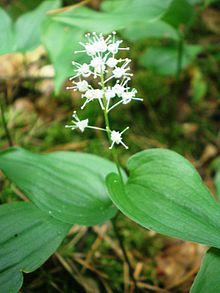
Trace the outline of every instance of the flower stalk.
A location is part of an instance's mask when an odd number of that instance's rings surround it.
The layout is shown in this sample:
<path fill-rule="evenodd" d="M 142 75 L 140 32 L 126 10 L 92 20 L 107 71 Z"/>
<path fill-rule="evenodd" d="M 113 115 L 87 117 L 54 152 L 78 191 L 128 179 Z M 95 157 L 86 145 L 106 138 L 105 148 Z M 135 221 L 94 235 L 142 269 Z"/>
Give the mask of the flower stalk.
<path fill-rule="evenodd" d="M 104 77 L 104 75 L 105 74 L 101 73 L 101 78 L 100 76 L 101 82 L 101 86 L 103 91 L 104 109 L 104 117 L 106 128 L 108 138 L 109 142 L 110 144 L 111 142 L 111 131 L 109 119 L 108 112 L 107 108 L 108 102 L 105 95 Z M 118 159 L 118 155 L 116 150 L 113 146 L 112 149 L 110 146 L 111 150 L 112 156 L 115 163 L 117 167 L 118 172 L 121 182 L 124 183 L 122 174 L 120 164 Z"/>
<path fill-rule="evenodd" d="M 89 119 L 80 120 L 75 110 L 73 113 L 72 125 L 66 125 L 66 127 L 73 130 L 78 129 L 82 132 L 87 128 L 105 131 L 107 135 L 109 143 L 109 148 L 111 151 L 113 159 L 117 167 L 118 173 L 122 184 L 124 184 L 123 177 L 118 157 L 116 146 L 121 144 L 126 150 L 129 147 L 122 141 L 122 135 L 130 128 L 128 127 L 121 131 L 110 129 L 109 112 L 119 106 L 127 104 L 133 101 L 142 101 L 141 98 L 136 97 L 137 90 L 129 86 L 128 84 L 133 75 L 130 71 L 129 65 L 131 60 L 127 58 L 123 59 L 117 59 L 116 54 L 120 51 L 128 51 L 129 47 L 121 47 L 122 40 L 117 40 L 115 31 L 105 38 L 102 34 L 90 33 L 86 34 L 87 42 L 85 43 L 79 42 L 83 49 L 75 52 L 76 53 L 83 53 L 90 57 L 90 62 L 81 64 L 74 61 L 71 63 L 74 65 L 75 69 L 74 75 L 69 79 L 73 85 L 67 88 L 81 93 L 81 98 L 85 101 L 81 107 L 82 110 L 94 101 L 98 101 L 99 104 L 104 116 L 105 128 L 98 127 L 89 125 Z M 115 223 L 117 216 L 112 221 L 113 228 L 124 256 L 124 258 L 129 268 L 130 277 L 133 281 L 135 289 L 137 293 L 137 284 L 133 274 L 133 270 L 124 246 L 122 238 Z M 85 78 L 89 79 L 93 78 L 95 82 L 98 76 L 99 80 L 97 84 L 97 88 L 94 88 Z"/>

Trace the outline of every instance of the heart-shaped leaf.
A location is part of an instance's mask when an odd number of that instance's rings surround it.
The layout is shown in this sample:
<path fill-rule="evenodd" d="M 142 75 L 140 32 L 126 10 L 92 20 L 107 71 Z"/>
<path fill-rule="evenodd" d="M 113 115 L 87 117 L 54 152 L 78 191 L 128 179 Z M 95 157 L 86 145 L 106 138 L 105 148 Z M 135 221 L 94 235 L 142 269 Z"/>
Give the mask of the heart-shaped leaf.
<path fill-rule="evenodd" d="M 220 283 L 219 279 L 220 273 L 220 250 L 215 248 L 210 248 L 212 249 L 209 249 L 204 258 L 199 272 L 196 278 L 190 291 L 190 293 L 215 293 L 220 292 Z"/>
<path fill-rule="evenodd" d="M 22 284 L 23 278 L 22 272 L 31 272 L 41 266 L 58 247 L 70 228 L 70 225 L 56 220 L 54 218 L 43 212 L 31 203 L 25 202 L 19 202 L 17 203 L 0 205 L 0 229 L 1 233 L 0 240 L 0 293 L 14 293 L 18 292 Z"/>
<path fill-rule="evenodd" d="M 192 165 L 183 157 L 172 151 L 160 149 L 153 149 L 138 153 L 130 158 L 128 164 L 130 175 L 126 185 L 122 184 L 120 180 L 116 174 L 110 174 L 107 178 L 107 184 L 111 198 L 115 204 L 123 213 L 136 222 L 145 227 L 166 235 L 197 242 L 220 248 L 220 206 L 213 197 L 203 183 L 199 175 Z"/>
<path fill-rule="evenodd" d="M 109 161 L 94 155 L 70 152 L 59 152 L 41 155 L 32 153 L 23 149 L 13 148 L 0 153 L 0 168 L 10 180 L 16 184 L 40 209 L 47 212 L 54 217 L 62 221 L 72 224 L 76 223 L 83 225 L 93 225 L 101 223 L 109 219 L 115 215 L 116 210 L 113 206 L 108 194 L 105 182 L 105 177 L 111 172 L 115 172 L 116 168 L 114 164 Z"/>

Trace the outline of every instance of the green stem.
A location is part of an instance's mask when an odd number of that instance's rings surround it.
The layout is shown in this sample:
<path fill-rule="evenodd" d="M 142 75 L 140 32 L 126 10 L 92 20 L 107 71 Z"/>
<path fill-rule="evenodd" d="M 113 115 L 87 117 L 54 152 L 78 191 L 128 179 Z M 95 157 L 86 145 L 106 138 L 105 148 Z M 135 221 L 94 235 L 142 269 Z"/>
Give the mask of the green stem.
<path fill-rule="evenodd" d="M 5 117 L 4 105 L 2 99 L 0 101 L 0 108 L 1 112 L 2 122 L 6 137 L 7 137 L 8 143 L 11 148 L 13 145 L 13 144 L 9 130 L 7 126 L 7 123 Z"/>
<path fill-rule="evenodd" d="M 182 33 L 179 33 L 178 50 L 177 63 L 176 80 L 178 85 L 179 85 L 180 75 L 182 67 L 183 55 L 183 51 L 184 39 Z"/>
<path fill-rule="evenodd" d="M 175 91 L 173 96 L 170 96 L 168 108 L 171 110 L 172 119 L 170 119 L 171 125 L 172 128 L 173 126 L 173 120 L 177 119 L 176 118 L 177 104 L 177 100 L 180 92 L 181 86 L 180 80 L 180 76 L 182 68 L 183 56 L 183 50 L 184 42 L 183 33 L 181 32 L 179 32 L 179 38 L 177 46 L 177 60 L 176 73 L 176 82 Z M 171 104 L 171 108 L 170 106 Z M 170 100 L 171 99 L 173 100 Z"/>
<path fill-rule="evenodd" d="M 116 217 L 111 220 L 114 232 L 121 248 L 125 261 L 127 264 L 129 269 L 129 273 L 132 280 L 134 284 L 135 290 L 135 292 L 139 292 L 138 291 L 137 283 L 134 277 L 134 271 L 131 264 L 124 245 L 123 240 L 117 228 L 116 221 L 118 215 L 117 213 Z M 104 118 L 106 127 L 107 134 L 110 145 L 111 143 L 111 131 L 108 113 L 107 108 L 107 100 L 105 94 L 103 94 L 104 114 Z M 124 184 L 123 178 L 118 157 L 117 150 L 113 147 L 111 151 L 113 159 L 117 167 L 118 173 L 122 184 Z M 105 88 L 104 83 L 104 76 L 102 72 L 101 74 L 101 84 L 103 92 L 104 93 Z"/>
<path fill-rule="evenodd" d="M 106 95 L 103 95 L 104 111 L 104 116 L 105 122 L 107 133 L 108 138 L 110 145 L 111 143 L 111 131 L 109 119 L 106 104 L 107 106 L 107 100 L 105 96 Z M 118 158 L 117 150 L 113 147 L 111 151 L 113 159 L 117 167 L 118 173 L 121 181 L 123 184 L 123 178 L 121 170 L 120 165 Z M 103 92 L 104 92 L 104 77 L 102 73 L 101 75 L 101 84 Z"/>

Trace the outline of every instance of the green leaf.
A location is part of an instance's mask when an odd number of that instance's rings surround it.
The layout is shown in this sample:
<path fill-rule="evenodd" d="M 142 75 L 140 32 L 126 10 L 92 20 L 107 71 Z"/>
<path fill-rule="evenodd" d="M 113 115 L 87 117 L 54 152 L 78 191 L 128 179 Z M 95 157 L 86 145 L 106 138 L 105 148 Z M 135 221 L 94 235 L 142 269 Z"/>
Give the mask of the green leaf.
<path fill-rule="evenodd" d="M 14 36 L 12 28 L 12 21 L 8 14 L 1 8 L 0 9 L 0 26 L 1 30 L 0 37 L 0 55 L 3 54 L 11 53 L 13 51 L 14 47 Z"/>
<path fill-rule="evenodd" d="M 154 72 L 158 74 L 165 75 L 175 75 L 177 71 L 178 63 L 178 50 L 176 45 L 176 47 L 172 46 L 174 47 L 148 47 L 148 48 L 145 52 L 140 58 L 140 64 L 148 68 Z M 183 48 L 182 58 L 181 63 L 181 69 L 183 70 L 184 69 L 191 64 L 196 57 L 201 51 L 202 49 L 200 46 L 196 45 L 185 45 Z"/>
<path fill-rule="evenodd" d="M 25 14 L 24 14 L 20 17 L 18 19 L 15 24 L 16 47 L 16 51 L 21 52 L 25 52 L 33 49 L 37 47 L 40 43 L 40 38 L 41 26 L 46 17 L 46 14 L 48 11 L 59 7 L 61 3 L 60 0 L 50 0 L 48 1 L 44 1 L 34 10 Z"/>
<path fill-rule="evenodd" d="M 117 0 L 111 1 L 113 0 L 107 0 L 102 3 L 102 9 L 106 12 L 110 12 L 116 15 L 121 15 L 122 19 L 126 19 L 130 18 L 132 20 L 134 19 L 139 21 L 142 20 L 147 21 L 160 18 L 168 9 L 173 0 L 162 0 L 164 1 L 158 0 Z"/>
<path fill-rule="evenodd" d="M 204 258 L 199 272 L 196 278 L 190 291 L 190 293 L 215 293 L 220 292 L 220 284 L 219 280 L 220 272 L 220 250 L 215 248 L 210 248 L 212 249 L 209 249 Z"/>
<path fill-rule="evenodd" d="M 110 174 L 107 178 L 107 184 L 111 199 L 115 204 L 123 213 L 136 222 L 145 227 L 166 235 L 213 246 L 220 248 L 220 236 L 219 232 L 220 228 L 220 206 L 203 183 L 199 175 L 191 164 L 181 156 L 172 151 L 160 149 L 153 149 L 138 153 L 130 158 L 128 162 L 128 167 L 130 175 L 126 185 L 121 184 L 120 180 L 116 174 Z"/>
<path fill-rule="evenodd" d="M 194 7 L 186 0 L 173 0 L 169 8 L 166 13 L 163 17 L 162 20 L 163 20 L 171 25 L 172 25 L 177 28 L 181 25 L 187 26 L 191 25 L 194 19 L 195 15 Z"/>
<path fill-rule="evenodd" d="M 61 221 L 73 224 L 90 225 L 100 224 L 114 216 L 116 212 L 109 197 L 105 182 L 105 178 L 110 172 L 117 171 L 114 163 L 94 155 L 70 152 L 59 152 L 41 155 L 32 153 L 23 149 L 15 148 L 0 153 L 0 168 L 10 180 L 16 184 L 39 208 Z"/>
<path fill-rule="evenodd" d="M 22 284 L 23 279 L 22 272 L 28 273 L 34 271 L 44 263 L 54 252 L 58 247 L 70 228 L 70 226 L 56 220 L 47 214 L 41 211 L 31 203 L 25 202 L 19 202 L 17 203 L 0 205 L 0 229 L 1 233 L 0 244 L 0 293 L 11 293 L 18 292 Z"/>
<path fill-rule="evenodd" d="M 122 7 L 122 9 L 125 3 L 129 4 L 128 3 L 128 0 L 113 0 L 115 1 L 110 0 L 106 0 L 101 2 L 101 10 L 106 12 L 110 12 L 114 10 L 116 10 L 120 7 Z"/>
<path fill-rule="evenodd" d="M 77 7 L 73 9 L 72 9 L 51 17 L 54 20 L 66 25 L 72 26 L 79 29 L 85 31 L 83 32 L 90 31 L 90 32 L 94 31 L 98 33 L 104 33 L 104 34 L 123 28 L 124 26 L 123 18 L 109 13 L 98 12 L 94 10 L 90 9 L 86 7 Z"/>
<path fill-rule="evenodd" d="M 86 31 L 93 31 L 105 33 L 108 33 L 114 30 L 118 30 L 126 27 L 134 22 L 140 21 L 143 18 L 145 22 L 154 20 L 160 17 L 165 13 L 171 2 L 171 0 L 144 0 L 146 1 L 138 0 L 124 0 L 114 9 L 107 12 L 103 12 L 97 11 L 84 7 L 74 7 L 73 9 L 65 11 L 64 12 L 54 16 L 53 19 L 72 26 L 77 27 Z"/>
<path fill-rule="evenodd" d="M 220 201 L 220 171 L 218 167 L 215 177 L 215 184 L 217 196 Z"/>
<path fill-rule="evenodd" d="M 125 0 L 120 2 L 122 3 L 113 9 L 113 13 L 120 15 L 125 19 L 132 19 L 136 21 L 140 21 L 141 19 L 145 21 L 151 21 L 157 19 L 158 19 L 164 15 L 172 2 L 172 0 L 162 0 L 164 1 L 158 0 Z"/>
<path fill-rule="evenodd" d="M 73 52 L 79 48 L 78 42 L 82 40 L 83 31 L 78 29 L 52 20 L 53 19 L 49 19 L 44 23 L 43 28 L 42 41 L 44 45 L 48 52 L 50 59 L 54 66 L 56 74 L 55 77 L 55 91 L 57 94 L 59 90 L 63 83 L 69 76 L 73 74 L 73 69 L 72 60 L 78 61 L 84 61 L 78 58 L 83 58 L 83 54 L 74 55 Z"/>
<path fill-rule="evenodd" d="M 167 38 L 172 39 L 177 41 L 179 38 L 178 32 L 171 26 L 168 24 L 160 20 L 156 20 L 152 22 L 138 22 L 133 25 L 134 26 L 130 26 L 124 31 L 123 32 L 123 36 L 127 39 L 134 42 L 140 39 L 149 38 L 159 38 L 159 39 L 163 38 Z"/>

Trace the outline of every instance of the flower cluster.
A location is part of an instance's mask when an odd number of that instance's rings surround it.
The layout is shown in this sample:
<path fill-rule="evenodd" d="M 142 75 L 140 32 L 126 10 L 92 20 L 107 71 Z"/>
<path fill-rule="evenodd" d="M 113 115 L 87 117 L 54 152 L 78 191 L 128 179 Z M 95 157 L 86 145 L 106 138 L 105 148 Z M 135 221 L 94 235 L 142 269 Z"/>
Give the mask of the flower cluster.
<path fill-rule="evenodd" d="M 107 116 L 109 112 L 117 106 L 121 104 L 127 104 L 134 100 L 138 100 L 142 101 L 142 99 L 136 97 L 137 90 L 129 87 L 128 83 L 133 75 L 130 71 L 129 65 L 131 60 L 127 58 L 123 59 L 121 58 L 117 59 L 116 55 L 119 51 L 128 50 L 130 49 L 127 47 L 121 47 L 122 40 L 117 40 L 114 32 L 105 38 L 102 34 L 97 35 L 95 32 L 86 34 L 87 42 L 85 43 L 79 42 L 83 49 L 79 51 L 75 51 L 75 53 L 84 53 L 90 57 L 90 62 L 81 64 L 74 61 L 72 63 L 75 68 L 75 74 L 70 79 L 72 86 L 66 88 L 76 91 L 79 91 L 84 102 L 81 107 L 82 110 L 91 102 L 97 100 L 102 110 L 103 110 Z M 78 129 L 83 132 L 85 128 L 89 128 L 98 129 L 103 131 L 107 131 L 111 140 L 111 149 L 116 144 L 122 144 L 125 148 L 129 148 L 123 143 L 121 135 L 129 128 L 125 128 L 122 132 L 105 128 L 106 129 L 93 126 L 89 126 L 89 119 L 82 120 L 81 121 L 74 110 L 72 124 L 65 126 L 74 129 Z M 88 81 L 92 79 L 98 79 L 97 86 L 95 89 Z"/>

